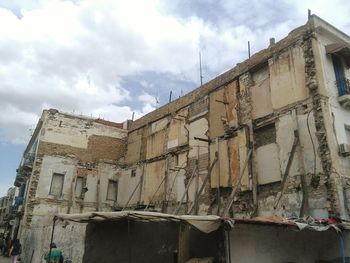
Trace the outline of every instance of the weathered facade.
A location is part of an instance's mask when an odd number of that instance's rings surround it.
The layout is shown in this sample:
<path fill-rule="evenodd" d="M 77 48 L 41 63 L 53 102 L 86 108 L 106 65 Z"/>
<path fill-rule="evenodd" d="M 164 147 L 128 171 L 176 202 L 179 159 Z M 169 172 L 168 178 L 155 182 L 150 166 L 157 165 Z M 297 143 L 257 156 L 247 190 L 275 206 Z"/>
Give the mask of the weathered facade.
<path fill-rule="evenodd" d="M 127 131 L 106 122 L 62 114 L 53 110 L 45 111 L 28 146 L 15 183 L 26 186 L 24 213 L 20 233 L 25 243 L 33 242 L 49 244 L 52 216 L 57 213 L 75 213 L 127 209 L 150 210 L 174 214 L 218 215 L 239 218 L 276 215 L 296 218 L 310 215 L 315 218 L 338 217 L 349 220 L 350 181 L 350 38 L 315 15 L 309 17 L 307 24 L 292 31 L 287 37 L 276 43 L 272 39 L 268 48 L 257 53 L 247 60 L 186 95 L 128 124 Z M 72 242 L 83 240 L 81 228 L 72 224 L 66 227 L 73 234 L 67 237 L 55 231 L 55 240 L 60 240 L 65 252 L 77 262 L 83 260 L 80 248 L 70 252 Z M 46 248 L 40 247 L 37 251 L 26 251 L 27 255 L 34 253 L 34 258 L 39 259 Z"/>
<path fill-rule="evenodd" d="M 125 163 L 131 174 L 138 178 L 140 186 L 128 205 L 131 209 L 141 203 L 156 210 L 169 213 L 214 214 L 222 215 L 226 213 L 237 218 L 277 215 L 292 217 L 310 215 L 316 218 L 335 216 L 349 219 L 348 205 L 349 193 L 347 184 L 350 169 L 349 148 L 350 139 L 349 135 L 350 119 L 349 101 L 350 87 L 349 82 L 350 38 L 316 16 L 311 16 L 307 24 L 291 32 L 287 37 L 276 43 L 272 40 L 268 48 L 257 53 L 247 60 L 188 94 L 162 107 L 131 123 Z M 130 188 L 129 181 L 124 178 L 119 186 L 125 189 Z M 125 200 L 117 200 L 121 205 L 125 205 Z"/>
<path fill-rule="evenodd" d="M 15 184 L 19 186 L 25 185 L 24 204 L 19 225 L 19 235 L 22 240 L 25 258 L 32 258 L 33 262 L 40 262 L 48 248 L 49 241 L 44 238 L 50 237 L 53 216 L 58 213 L 77 213 L 91 211 L 114 211 L 117 197 L 117 182 L 120 175 L 118 161 L 124 156 L 127 131 L 123 128 L 123 124 L 114 123 L 102 120 L 70 115 L 52 109 L 44 111 L 25 153 L 16 178 Z M 66 243 L 65 251 L 66 255 L 75 259 L 83 245 L 84 225 L 71 228 L 71 235 L 58 237 L 57 240 L 62 247 Z M 73 239 L 76 243 L 78 249 L 74 251 L 68 244 L 72 244 Z M 56 230 L 56 234 L 59 236 L 60 232 Z"/>

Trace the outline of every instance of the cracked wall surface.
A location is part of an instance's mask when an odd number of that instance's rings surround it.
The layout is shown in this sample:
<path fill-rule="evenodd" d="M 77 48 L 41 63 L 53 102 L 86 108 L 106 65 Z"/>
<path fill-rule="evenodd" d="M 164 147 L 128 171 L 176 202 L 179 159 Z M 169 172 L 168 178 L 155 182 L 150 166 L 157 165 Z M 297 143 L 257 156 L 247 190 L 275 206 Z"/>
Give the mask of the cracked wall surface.
<path fill-rule="evenodd" d="M 233 188 L 240 183 L 230 214 L 238 217 L 267 216 L 275 214 L 286 216 L 300 216 L 302 209 L 306 209 L 306 214 L 316 217 L 325 217 L 344 214 L 339 189 L 340 182 L 335 177 L 333 172 L 335 164 L 329 149 L 334 142 L 329 140 L 333 131 L 329 130 L 329 117 L 325 107 L 327 100 L 323 98 L 319 77 L 323 73 L 319 61 L 315 58 L 313 42 L 318 38 L 314 24 L 320 18 L 312 17 L 308 24 L 291 32 L 285 39 L 254 55 L 248 60 L 184 96 L 131 123 L 127 151 L 134 154 L 127 154 L 125 162 L 128 166 L 136 165 L 140 169 L 144 169 L 152 163 L 164 160 L 158 167 L 159 175 L 144 175 L 143 185 L 148 176 L 154 177 L 154 184 L 147 183 L 145 191 L 156 193 L 157 201 L 151 204 L 153 209 L 165 212 L 176 211 L 176 206 L 181 206 L 180 213 L 221 213 L 227 202 Z M 290 157 L 296 132 L 299 138 L 293 159 Z M 180 155 L 187 157 L 182 162 L 168 163 L 168 159 L 178 160 Z M 252 155 L 243 171 L 249 150 L 252 149 Z M 149 195 L 139 202 L 147 205 L 150 200 Z M 282 195 L 276 208 L 275 205 L 278 195 Z M 290 167 L 286 176 L 287 165 L 291 158 Z M 180 185 L 177 180 L 185 180 Z"/>
<path fill-rule="evenodd" d="M 311 216 L 315 218 L 324 218 L 336 216 L 348 219 L 349 215 L 350 191 L 348 179 L 350 168 L 349 157 L 339 156 L 337 144 L 346 142 L 346 131 L 340 130 L 349 124 L 350 112 L 339 104 L 334 84 L 334 74 L 329 54 L 325 54 L 325 44 L 342 41 L 350 45 L 350 39 L 318 17 L 312 16 L 307 24 L 292 31 L 286 38 L 255 54 L 250 58 L 186 95 L 130 123 L 127 132 L 104 122 L 87 121 L 82 118 L 69 118 L 76 125 L 71 129 L 69 121 L 58 118 L 52 111 L 45 120 L 39 136 L 38 151 L 29 183 L 25 222 L 30 225 L 38 218 L 34 215 L 40 211 L 63 212 L 106 211 L 113 209 L 139 209 L 182 214 L 223 214 L 227 204 L 232 203 L 227 215 L 237 218 L 278 215 L 286 217 Z M 66 175 L 67 180 L 62 199 L 54 201 L 48 197 L 49 183 L 53 169 Z M 88 190 L 80 201 L 73 198 L 75 180 L 77 176 L 84 178 Z M 115 201 L 105 201 L 109 180 L 115 181 L 119 184 Z"/>

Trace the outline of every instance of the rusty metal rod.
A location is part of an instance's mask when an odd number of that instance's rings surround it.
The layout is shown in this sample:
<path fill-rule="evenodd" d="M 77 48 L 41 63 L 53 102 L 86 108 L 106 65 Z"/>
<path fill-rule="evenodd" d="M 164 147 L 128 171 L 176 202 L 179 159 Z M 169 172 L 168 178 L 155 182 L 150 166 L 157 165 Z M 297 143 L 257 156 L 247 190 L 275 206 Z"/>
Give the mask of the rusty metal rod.
<path fill-rule="evenodd" d="M 277 194 L 274 204 L 274 209 L 276 209 L 283 194 L 284 194 L 286 183 L 289 173 L 296 150 L 299 140 L 299 135 L 297 130 L 295 130 L 294 133 L 294 140 L 291 151 L 286 167 L 283 177 L 281 185 L 281 190 L 280 194 Z"/>
<path fill-rule="evenodd" d="M 180 202 L 178 206 L 174 211 L 174 214 L 177 215 L 181 207 L 181 205 L 186 195 L 187 192 L 188 194 L 188 191 L 194 177 L 195 173 L 197 169 L 197 166 L 196 166 L 191 176 L 184 192 Z"/>
<path fill-rule="evenodd" d="M 53 239 L 54 235 L 55 225 L 57 218 L 55 215 L 53 218 L 53 222 L 51 234 L 50 245 L 48 257 L 48 262 L 51 262 L 51 257 L 52 247 Z"/>
<path fill-rule="evenodd" d="M 166 177 L 167 176 L 164 176 L 161 182 L 156 190 L 147 206 L 146 206 L 144 210 L 148 209 L 149 205 L 154 201 L 152 200 L 156 197 L 155 196 L 159 190 L 164 181 L 165 181 Z"/>
<path fill-rule="evenodd" d="M 123 212 L 125 209 L 129 204 L 129 203 L 131 200 L 136 191 L 141 183 L 142 179 L 142 177 L 139 182 L 136 186 L 132 193 L 127 202 L 124 206 L 122 210 Z"/>
<path fill-rule="evenodd" d="M 203 182 L 200 189 L 196 195 L 195 199 L 195 203 L 193 204 L 192 205 L 188 212 L 190 215 L 195 207 L 197 201 L 198 202 L 199 197 L 202 193 L 205 187 L 207 182 L 209 179 L 214 166 L 218 159 L 218 155 L 216 154 L 215 153 L 215 157 L 209 169 L 208 173 Z"/>
<path fill-rule="evenodd" d="M 228 214 L 229 209 L 231 208 L 234 201 L 234 198 L 237 190 L 241 185 L 241 181 L 242 179 L 246 168 L 249 160 L 252 154 L 252 149 L 249 149 L 247 156 L 247 157 L 244 163 L 243 168 L 240 173 L 237 184 L 235 185 L 229 198 L 229 201 L 226 206 L 223 212 L 222 216 L 227 216 Z"/>

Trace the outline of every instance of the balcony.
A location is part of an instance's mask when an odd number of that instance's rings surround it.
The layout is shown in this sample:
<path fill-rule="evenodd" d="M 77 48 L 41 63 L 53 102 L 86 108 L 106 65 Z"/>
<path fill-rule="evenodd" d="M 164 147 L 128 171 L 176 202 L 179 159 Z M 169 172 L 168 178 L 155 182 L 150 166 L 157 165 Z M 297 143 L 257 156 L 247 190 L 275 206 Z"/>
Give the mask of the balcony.
<path fill-rule="evenodd" d="M 34 163 L 35 159 L 35 154 L 33 153 L 26 153 L 28 154 L 24 155 L 22 164 L 20 166 L 17 170 L 17 173 L 14 184 L 15 186 L 19 187 L 30 177 Z"/>
<path fill-rule="evenodd" d="M 350 109 L 350 80 L 346 78 L 341 78 L 336 81 L 336 85 L 338 90 L 339 98 L 338 96 L 338 101 L 342 107 Z"/>
<path fill-rule="evenodd" d="M 22 167 L 23 171 L 30 172 L 31 172 L 34 162 L 35 158 L 35 154 L 33 153 L 29 153 L 25 155 L 23 161 Z"/>

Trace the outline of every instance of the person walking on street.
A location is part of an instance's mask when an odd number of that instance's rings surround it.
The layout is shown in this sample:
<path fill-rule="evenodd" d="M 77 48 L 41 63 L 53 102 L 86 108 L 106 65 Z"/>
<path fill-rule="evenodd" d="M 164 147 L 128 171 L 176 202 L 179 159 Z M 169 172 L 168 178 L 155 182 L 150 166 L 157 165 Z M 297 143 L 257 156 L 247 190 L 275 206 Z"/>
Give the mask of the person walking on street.
<path fill-rule="evenodd" d="M 19 241 L 19 239 L 15 239 L 12 243 L 9 253 L 9 254 L 11 257 L 11 263 L 16 263 L 17 261 L 18 256 L 21 254 L 21 245 Z"/>
<path fill-rule="evenodd" d="M 5 239 L 3 235 L 1 235 L 0 238 L 0 250 L 1 254 L 3 254 L 3 250 L 5 242 Z"/>

